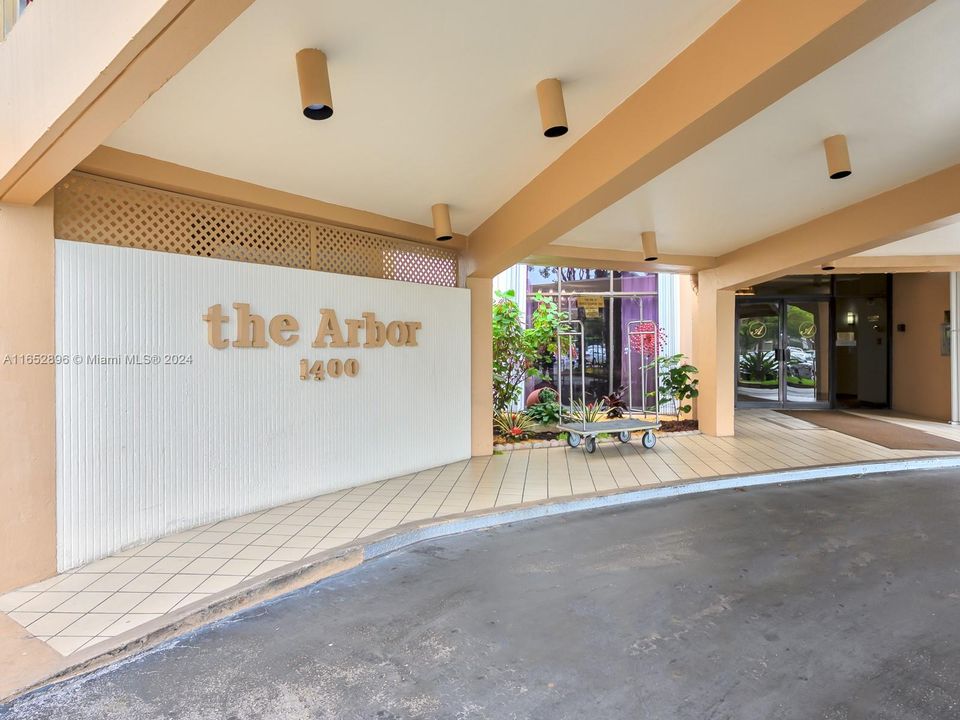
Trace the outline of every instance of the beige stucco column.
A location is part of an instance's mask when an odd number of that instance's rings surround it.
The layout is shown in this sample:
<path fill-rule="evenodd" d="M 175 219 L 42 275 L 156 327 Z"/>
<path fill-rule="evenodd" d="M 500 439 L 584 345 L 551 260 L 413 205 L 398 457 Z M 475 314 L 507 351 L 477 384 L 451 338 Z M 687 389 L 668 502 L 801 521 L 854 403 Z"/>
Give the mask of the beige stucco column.
<path fill-rule="evenodd" d="M 734 435 L 734 411 L 735 389 L 734 374 L 735 352 L 735 293 L 731 290 L 718 289 L 715 273 L 709 270 L 699 273 L 694 316 L 694 362 L 700 370 L 700 394 L 697 405 L 697 412 L 700 428 L 705 434 L 715 436 Z"/>
<path fill-rule="evenodd" d="M 0 204 L 0 592 L 49 577 L 56 573 L 56 459 L 55 436 L 55 366 L 50 362 L 25 364 L 23 355 L 53 355 L 55 351 L 54 328 L 54 246 L 53 201 L 51 192 L 35 208 Z"/>
<path fill-rule="evenodd" d="M 492 278 L 468 278 L 466 283 L 471 295 L 471 447 L 473 456 L 491 455 L 493 451 L 492 416 L 493 412 L 492 395 Z"/>

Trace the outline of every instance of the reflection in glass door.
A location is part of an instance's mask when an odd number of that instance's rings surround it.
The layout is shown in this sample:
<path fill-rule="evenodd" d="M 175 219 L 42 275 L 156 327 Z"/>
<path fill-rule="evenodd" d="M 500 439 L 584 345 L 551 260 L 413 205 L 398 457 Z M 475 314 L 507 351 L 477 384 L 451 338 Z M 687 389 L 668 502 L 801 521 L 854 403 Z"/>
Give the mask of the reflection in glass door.
<path fill-rule="evenodd" d="M 780 382 L 780 325 L 781 311 L 779 302 L 738 303 L 737 312 L 737 405 L 768 405 L 781 403 Z"/>
<path fill-rule="evenodd" d="M 769 407 L 802 406 L 829 406 L 830 355 L 828 346 L 830 311 L 828 300 L 795 301 L 772 300 L 739 302 L 737 308 L 737 405 L 742 406 L 765 406 Z"/>
<path fill-rule="evenodd" d="M 829 355 L 826 344 L 829 333 L 829 302 L 824 301 L 785 302 L 785 342 L 783 351 L 785 403 L 792 405 L 808 405 L 818 403 L 829 403 Z"/>

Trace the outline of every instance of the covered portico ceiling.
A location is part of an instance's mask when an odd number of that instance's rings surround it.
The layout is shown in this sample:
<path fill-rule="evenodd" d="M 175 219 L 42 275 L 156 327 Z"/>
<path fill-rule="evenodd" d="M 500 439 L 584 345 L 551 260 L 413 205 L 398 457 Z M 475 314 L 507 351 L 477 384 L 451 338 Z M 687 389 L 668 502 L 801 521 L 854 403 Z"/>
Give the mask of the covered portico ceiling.
<path fill-rule="evenodd" d="M 523 0 L 383 2 L 379 1 L 258 0 L 108 138 L 106 145 L 235 179 L 414 222 L 429 224 L 431 203 L 449 202 L 455 231 L 470 232 L 733 6 L 735 0 Z M 300 114 L 295 53 L 310 46 L 327 52 L 335 112 L 331 120 L 309 121 Z M 556 76 L 563 81 L 570 133 L 550 140 L 541 135 L 535 88 L 539 79 Z"/>
<path fill-rule="evenodd" d="M 717 256 L 960 162 L 960 12 L 960 2 L 938 0 L 720 138 L 556 240 L 553 245 L 638 251 L 640 230 L 656 229 L 662 254 Z M 828 180 L 822 140 L 835 133 L 847 134 L 854 173 L 844 180 Z M 931 254 L 947 254 L 941 246 L 953 244 L 952 254 L 960 253 L 960 237 L 955 228 L 918 236 L 906 247 L 882 250 L 888 254 L 921 254 L 916 250 L 935 239 L 940 250 Z"/>

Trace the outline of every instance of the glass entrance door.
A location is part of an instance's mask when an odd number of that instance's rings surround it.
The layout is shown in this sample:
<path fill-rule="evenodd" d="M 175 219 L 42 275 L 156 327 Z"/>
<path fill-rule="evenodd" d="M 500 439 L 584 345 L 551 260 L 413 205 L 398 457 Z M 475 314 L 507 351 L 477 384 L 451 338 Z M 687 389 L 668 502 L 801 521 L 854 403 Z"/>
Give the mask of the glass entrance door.
<path fill-rule="evenodd" d="M 780 405 L 782 401 L 781 392 L 780 361 L 781 311 L 780 302 L 737 303 L 737 406 L 763 406 Z"/>
<path fill-rule="evenodd" d="M 737 308 L 737 405 L 743 407 L 829 407 L 830 352 L 828 347 L 830 310 L 829 300 L 765 300 L 761 301 L 739 301 Z"/>

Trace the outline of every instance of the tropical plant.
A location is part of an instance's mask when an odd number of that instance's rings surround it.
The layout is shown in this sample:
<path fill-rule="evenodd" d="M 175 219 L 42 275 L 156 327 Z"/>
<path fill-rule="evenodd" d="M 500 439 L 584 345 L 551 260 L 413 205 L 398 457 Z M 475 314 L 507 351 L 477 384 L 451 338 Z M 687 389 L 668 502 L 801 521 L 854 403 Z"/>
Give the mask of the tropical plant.
<path fill-rule="evenodd" d="M 744 354 L 740 357 L 739 366 L 741 376 L 748 382 L 763 382 L 777 378 L 778 364 L 774 352 L 758 350 Z"/>
<path fill-rule="evenodd" d="M 537 305 L 531 317 L 530 327 L 524 328 L 521 310 L 517 304 L 514 290 L 496 292 L 497 300 L 493 306 L 493 404 L 495 413 L 505 411 L 518 400 L 526 377 L 545 378 L 552 366 L 557 349 L 557 326 L 564 317 L 556 303 L 538 293 L 534 298 Z"/>
<path fill-rule="evenodd" d="M 602 399 L 601 401 L 586 404 L 580 401 L 576 401 L 570 406 L 569 416 L 574 422 L 581 423 L 590 423 L 602 421 L 609 409 Z"/>
<path fill-rule="evenodd" d="M 627 406 L 623 399 L 626 392 L 626 386 L 621 387 L 602 398 L 602 402 L 606 405 L 608 409 L 606 415 L 609 418 L 622 418 L 627 410 Z"/>
<path fill-rule="evenodd" d="M 679 420 L 684 413 L 689 413 L 692 409 L 692 403 L 686 402 L 699 396 L 699 379 L 693 379 L 692 375 L 699 372 L 697 368 L 686 361 L 686 357 L 682 354 L 659 358 L 659 388 L 661 405 L 672 402 Z"/>
<path fill-rule="evenodd" d="M 524 335 L 524 329 L 520 317 L 520 310 L 515 300 L 514 290 L 496 292 L 497 300 L 493 305 L 492 321 L 493 325 L 493 406 L 495 413 L 505 412 L 519 397 L 529 364 L 526 341 Z"/>
<path fill-rule="evenodd" d="M 539 391 L 538 402 L 531 405 L 525 411 L 528 417 L 535 423 L 546 425 L 558 423 L 561 418 L 561 412 L 557 392 L 550 388 L 544 388 Z"/>
<path fill-rule="evenodd" d="M 502 435 L 508 438 L 517 440 L 525 438 L 529 433 L 532 422 L 530 418 L 523 412 L 505 412 L 496 413 L 494 420 L 494 426 Z"/>

